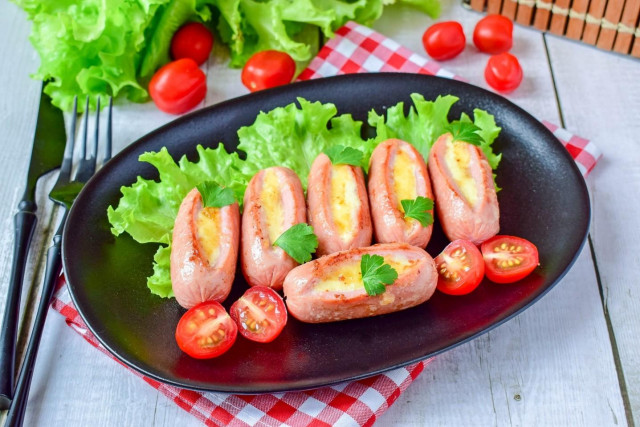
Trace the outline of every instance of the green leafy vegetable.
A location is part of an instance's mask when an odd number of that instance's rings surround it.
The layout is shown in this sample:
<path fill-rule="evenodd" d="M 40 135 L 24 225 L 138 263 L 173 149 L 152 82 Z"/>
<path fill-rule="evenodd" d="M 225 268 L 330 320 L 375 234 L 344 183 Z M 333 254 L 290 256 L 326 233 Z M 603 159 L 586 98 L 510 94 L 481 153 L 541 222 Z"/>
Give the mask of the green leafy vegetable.
<path fill-rule="evenodd" d="M 175 220 L 179 207 L 187 193 L 196 186 L 215 177 L 216 181 L 233 190 L 236 199 L 241 201 L 250 177 L 240 171 L 241 161 L 236 153 L 227 153 L 222 143 L 215 149 L 196 147 L 200 159 L 196 162 L 191 162 L 184 157 L 177 164 L 165 148 L 156 153 L 150 152 L 140 155 L 140 161 L 152 164 L 159 172 L 159 181 L 150 180 L 139 177 L 133 185 L 121 188 L 122 196 L 117 207 L 110 206 L 107 213 L 112 233 L 117 236 L 127 231 L 139 243 L 159 243 L 168 246 L 159 248 L 154 259 L 154 274 L 148 279 L 147 284 L 153 293 L 163 296 L 171 296 L 171 284 L 169 272 L 169 257 L 172 234 Z"/>
<path fill-rule="evenodd" d="M 300 223 L 291 227 L 276 239 L 276 241 L 272 244 L 281 248 L 298 263 L 302 264 L 311 260 L 311 254 L 315 252 L 318 246 L 318 240 L 311 226 L 305 223 Z"/>
<path fill-rule="evenodd" d="M 366 141 L 360 136 L 361 122 L 355 121 L 347 114 L 336 117 L 337 110 L 334 104 L 313 103 L 298 97 L 299 109 L 294 103 L 259 115 L 251 126 L 244 127 L 238 130 L 239 142 L 238 148 L 248 154 L 243 170 L 251 175 L 262 169 L 273 166 L 286 166 L 298 174 L 305 189 L 311 164 L 317 155 L 331 147 L 337 145 L 355 148 L 364 152 L 366 162 L 375 146 L 375 141 Z"/>
<path fill-rule="evenodd" d="M 335 145 L 325 150 L 324 152 L 329 158 L 334 165 L 341 164 L 346 164 L 356 166 L 362 166 L 363 153 L 359 150 L 351 147 L 347 147 L 340 145 Z"/>
<path fill-rule="evenodd" d="M 384 258 L 379 255 L 372 255 L 366 254 L 362 256 L 360 265 L 361 269 L 362 280 L 367 294 L 375 296 L 385 292 L 386 286 L 394 283 L 398 276 L 397 271 L 389 265 L 384 263 Z"/>
<path fill-rule="evenodd" d="M 401 205 L 403 209 L 405 218 L 409 217 L 418 220 L 423 227 L 433 224 L 434 220 L 433 216 L 429 211 L 433 209 L 434 205 L 433 200 L 429 198 L 419 196 L 413 200 L 407 199 L 401 201 Z"/>
<path fill-rule="evenodd" d="M 219 185 L 214 181 L 206 181 L 196 185 L 196 186 L 203 199 L 203 204 L 205 207 L 220 208 L 232 204 L 236 201 L 232 190 L 228 188 L 225 188 Z"/>
<path fill-rule="evenodd" d="M 447 129 L 447 131 L 451 133 L 453 137 L 453 141 L 459 141 L 468 143 L 474 145 L 478 146 L 482 144 L 483 139 L 478 133 L 481 129 L 477 126 L 470 122 L 463 121 L 457 120 L 458 121 L 453 121 Z"/>
<path fill-rule="evenodd" d="M 309 61 L 320 44 L 319 29 L 327 39 L 332 37 L 335 30 L 351 19 L 367 25 L 378 19 L 389 0 L 84 0 L 80 2 L 64 0 L 11 0 L 27 12 L 29 19 L 33 21 L 30 39 L 41 60 L 40 67 L 33 77 L 39 80 L 51 79 L 46 88 L 55 105 L 67 111 L 71 109 L 73 97 L 90 95 L 92 109 L 98 96 L 122 95 L 135 102 L 143 102 L 149 99 L 146 88 L 150 76 L 162 65 L 169 61 L 169 48 L 172 36 L 185 22 L 195 20 L 211 23 L 218 31 L 221 40 L 229 46 L 232 66 L 240 67 L 256 51 L 272 49 L 288 52 L 296 61 Z M 435 17 L 439 12 L 438 0 L 399 0 Z"/>

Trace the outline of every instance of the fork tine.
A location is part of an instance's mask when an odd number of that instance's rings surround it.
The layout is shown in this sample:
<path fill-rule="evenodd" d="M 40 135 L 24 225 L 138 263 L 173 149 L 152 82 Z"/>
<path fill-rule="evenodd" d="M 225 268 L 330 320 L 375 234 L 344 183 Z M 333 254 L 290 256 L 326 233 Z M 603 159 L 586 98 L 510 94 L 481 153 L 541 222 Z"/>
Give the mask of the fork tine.
<path fill-rule="evenodd" d="M 86 183 L 96 170 L 96 154 L 98 143 L 98 133 L 96 133 L 96 138 L 91 155 L 87 159 L 88 131 L 88 117 L 91 113 L 88 111 L 89 103 L 89 98 L 87 97 L 86 109 L 83 121 L 84 122 L 83 137 L 82 144 L 83 144 L 78 168 L 75 177 L 75 181 L 83 183 Z M 98 127 L 99 115 L 99 109 L 96 115 L 96 128 Z"/>
<path fill-rule="evenodd" d="M 95 160 L 97 157 L 99 134 L 100 110 L 100 98 L 98 95 L 96 106 L 95 127 L 94 136 L 94 140 L 93 151 L 90 158 L 95 162 Z"/>
<path fill-rule="evenodd" d="M 83 122 L 84 126 L 83 133 L 83 142 L 81 154 L 81 158 L 84 159 L 86 158 L 87 135 L 88 131 L 88 127 L 89 105 L 89 96 L 86 97 L 86 102 L 84 112 L 84 118 Z"/>
<path fill-rule="evenodd" d="M 109 96 L 109 104 L 107 121 L 106 140 L 104 159 L 103 164 L 110 160 L 111 156 L 112 148 L 112 120 L 113 98 Z"/>
<path fill-rule="evenodd" d="M 71 116 L 71 122 L 63 159 L 60 170 L 60 179 L 68 181 L 70 180 L 74 150 L 75 137 L 77 116 L 77 96 L 74 96 L 73 109 Z"/>

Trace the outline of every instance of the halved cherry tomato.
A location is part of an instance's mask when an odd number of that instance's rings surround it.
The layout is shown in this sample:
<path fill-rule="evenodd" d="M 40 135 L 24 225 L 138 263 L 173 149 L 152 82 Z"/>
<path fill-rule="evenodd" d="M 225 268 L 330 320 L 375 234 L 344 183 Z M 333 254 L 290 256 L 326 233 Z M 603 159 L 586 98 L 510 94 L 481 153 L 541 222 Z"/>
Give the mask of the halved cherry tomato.
<path fill-rule="evenodd" d="M 216 357 L 226 352 L 235 342 L 237 335 L 237 326 L 220 303 L 213 301 L 207 301 L 194 306 L 183 315 L 178 323 L 175 335 L 177 343 L 181 350 L 193 358 L 204 359 Z"/>
<path fill-rule="evenodd" d="M 250 58 L 243 68 L 241 77 L 243 85 L 253 92 L 286 84 L 291 82 L 295 73 L 296 66 L 294 60 L 287 53 L 274 50 L 268 50 L 256 53 Z"/>
<path fill-rule="evenodd" d="M 494 14 L 485 17 L 476 24 L 473 35 L 473 42 L 478 49 L 483 52 L 493 54 L 497 54 L 509 51 L 513 43 L 513 22 L 505 16 Z"/>
<path fill-rule="evenodd" d="M 539 264 L 538 250 L 534 244 L 525 239 L 513 236 L 503 235 L 497 235 L 481 244 L 481 249 L 485 264 L 485 269 L 487 278 L 492 281 L 498 283 L 511 283 L 519 280 L 525 277 L 533 271 Z"/>
<path fill-rule="evenodd" d="M 454 240 L 444 249 L 442 253 L 435 258 L 438 274 L 438 278 L 437 289 L 444 293 L 451 295 L 463 295 L 472 292 L 481 282 L 483 278 L 485 270 L 485 266 L 482 255 L 478 249 L 472 242 L 465 240 Z"/>
<path fill-rule="evenodd" d="M 203 64 L 209 57 L 213 44 L 213 35 L 203 24 L 196 22 L 191 22 L 182 26 L 174 35 L 171 42 L 171 55 L 174 60 L 185 58 L 191 58 L 199 65 Z"/>
<path fill-rule="evenodd" d="M 244 337 L 254 341 L 266 343 L 274 340 L 280 333 L 286 324 L 287 320 L 287 312 L 282 298 L 271 288 L 260 286 L 256 286 L 248 289 L 241 298 L 234 303 L 230 310 L 231 316 L 236 323 L 240 332 Z"/>
<path fill-rule="evenodd" d="M 422 40 L 426 52 L 433 58 L 437 60 L 445 60 L 453 58 L 462 52 L 465 48 L 466 40 L 461 24 L 455 21 L 447 21 L 437 23 L 429 27 L 423 35 Z"/>
<path fill-rule="evenodd" d="M 504 93 L 509 93 L 516 89 L 520 84 L 523 78 L 523 71 L 516 57 L 508 53 L 502 53 L 497 55 L 491 56 L 485 69 L 485 79 L 489 85 L 499 92 Z"/>
<path fill-rule="evenodd" d="M 160 68 L 154 75 L 151 80 L 149 86 L 149 92 L 151 97 L 158 108 L 165 112 L 173 114 L 180 114 L 190 110 L 197 106 L 204 98 L 206 94 L 206 77 L 195 61 L 189 58 L 184 58 L 169 63 Z"/>

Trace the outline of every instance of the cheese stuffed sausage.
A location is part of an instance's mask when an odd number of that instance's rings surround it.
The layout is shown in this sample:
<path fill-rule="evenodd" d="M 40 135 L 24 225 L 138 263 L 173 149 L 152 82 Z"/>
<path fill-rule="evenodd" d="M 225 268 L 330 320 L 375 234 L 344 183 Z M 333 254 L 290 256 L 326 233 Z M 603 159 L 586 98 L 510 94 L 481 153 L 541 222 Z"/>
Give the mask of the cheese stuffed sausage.
<path fill-rule="evenodd" d="M 318 246 L 316 254 L 320 256 L 338 251 L 371 245 L 372 229 L 367 194 L 363 173 L 360 167 L 344 164 L 333 165 L 328 156 L 321 152 L 312 164 L 309 176 L 307 194 L 309 220 L 318 239 Z"/>
<path fill-rule="evenodd" d="M 240 216 L 237 202 L 220 208 L 204 207 L 201 194 L 194 187 L 182 201 L 175 222 L 170 259 L 170 271 L 173 291 L 176 299 L 181 306 L 188 309 L 202 302 L 212 300 L 221 302 L 228 296 L 235 276 L 240 230 Z"/>
<path fill-rule="evenodd" d="M 420 196 L 433 199 L 430 180 L 425 162 L 419 152 L 409 143 L 395 139 L 389 139 L 379 144 L 372 153 L 369 172 L 368 188 L 371 213 L 376 241 L 381 243 L 402 242 L 425 248 L 430 239 L 433 226 L 423 227 L 420 222 L 412 218 L 405 218 L 401 200 L 407 199 L 412 200 Z"/>
<path fill-rule="evenodd" d="M 468 240 L 477 245 L 497 234 L 499 230 L 499 207 L 491 170 L 485 155 L 479 147 L 462 141 L 454 141 L 450 133 L 440 136 L 431 149 L 428 162 L 429 170 L 436 199 L 436 208 L 439 220 L 446 235 L 451 241 L 458 239 Z"/>
<path fill-rule="evenodd" d="M 435 263 L 429 254 L 420 248 L 404 244 L 379 244 L 372 246 L 330 254 L 295 268 L 286 277 L 283 288 L 289 313 L 300 321 L 311 323 L 318 323 L 373 316 L 397 311 L 418 305 L 431 297 L 437 285 L 437 273 Z M 362 280 L 360 266 L 361 259 L 364 254 L 376 254 L 384 257 L 385 262 L 393 267 L 398 273 L 398 277 L 393 284 L 387 285 L 383 294 L 372 296 L 366 293 Z"/>
<path fill-rule="evenodd" d="M 279 247 L 274 247 L 273 244 L 281 234 L 296 224 L 306 222 L 306 204 L 301 183 L 294 171 L 284 167 L 272 167 L 260 171 L 252 178 L 246 190 L 244 198 L 244 211 L 242 217 L 241 257 L 242 271 L 248 283 L 252 286 L 264 286 L 273 288 L 277 290 L 281 289 L 285 277 L 289 271 L 299 264 Z"/>

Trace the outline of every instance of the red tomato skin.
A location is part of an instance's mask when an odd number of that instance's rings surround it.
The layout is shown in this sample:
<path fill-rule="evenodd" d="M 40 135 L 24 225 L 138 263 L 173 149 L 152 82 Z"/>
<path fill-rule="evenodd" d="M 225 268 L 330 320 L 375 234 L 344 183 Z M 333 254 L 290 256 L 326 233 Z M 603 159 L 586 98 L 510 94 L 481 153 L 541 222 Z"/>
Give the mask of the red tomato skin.
<path fill-rule="evenodd" d="M 518 60 L 515 56 L 505 52 L 497 55 L 491 56 L 488 61 L 485 70 L 485 78 L 488 84 L 497 91 L 505 94 L 514 91 L 520 84 L 523 78 L 523 72 Z"/>
<path fill-rule="evenodd" d="M 251 57 L 245 65 L 242 71 L 241 77 L 243 85 L 252 92 L 283 85 L 290 83 L 294 77 L 296 65 L 293 59 L 287 53 L 274 50 L 259 51 Z"/>
<path fill-rule="evenodd" d="M 217 357 L 229 350 L 235 342 L 238 330 L 236 324 L 230 317 L 222 305 L 215 301 L 206 301 L 195 306 L 190 309 L 181 317 L 176 328 L 175 339 L 180 349 L 191 357 L 198 359 L 207 359 Z M 228 329 L 227 335 L 220 346 L 209 349 L 203 349 L 195 345 L 193 341 L 186 331 L 187 325 L 192 319 L 197 311 L 205 308 L 214 310 L 217 316 L 227 316 L 224 324 Z"/>
<path fill-rule="evenodd" d="M 449 295 L 464 295 L 470 293 L 477 288 L 482 281 L 485 273 L 485 264 L 480 251 L 472 242 L 459 239 L 452 242 L 435 258 L 438 274 L 437 290 Z M 469 265 L 470 268 L 466 275 L 461 275 L 460 283 L 454 283 L 445 277 L 441 271 L 446 261 L 447 256 L 451 257 L 454 252 L 460 248 L 466 256 L 470 260 Z"/>
<path fill-rule="evenodd" d="M 486 277 L 493 282 L 498 283 L 512 283 L 518 281 L 527 276 L 539 265 L 539 256 L 537 248 L 534 244 L 525 239 L 516 236 L 498 235 L 482 243 L 481 248 L 485 264 L 485 269 Z M 491 260 L 490 255 L 494 253 L 494 248 L 502 242 L 508 243 L 508 246 L 519 246 L 523 248 L 522 256 L 524 263 L 517 269 L 513 269 L 509 271 L 499 271 Z"/>
<path fill-rule="evenodd" d="M 263 286 L 253 286 L 246 291 L 240 299 L 233 303 L 230 310 L 231 317 L 236 324 L 241 335 L 250 340 L 262 343 L 268 343 L 277 338 L 287 323 L 287 311 L 283 300 L 278 293 L 271 288 Z M 242 308 L 246 305 L 245 301 L 257 296 L 261 301 L 265 300 L 269 303 L 273 303 L 275 307 L 271 313 L 264 315 L 274 328 L 267 331 L 268 333 L 264 335 L 250 331 L 242 319 Z"/>
<path fill-rule="evenodd" d="M 513 42 L 513 22 L 509 19 L 501 15 L 493 14 L 485 17 L 476 24 L 473 35 L 473 44 L 482 52 L 493 54 L 497 54 L 507 52 L 511 49 Z"/>
<path fill-rule="evenodd" d="M 204 98 L 206 94 L 206 77 L 195 61 L 189 58 L 183 58 L 169 63 L 160 68 L 154 75 L 149 84 L 149 92 L 151 97 L 158 108 L 162 111 L 172 114 L 181 114 L 190 110 L 197 106 Z"/>
<path fill-rule="evenodd" d="M 466 39 L 461 24 L 455 21 L 447 21 L 437 23 L 429 27 L 423 35 L 422 40 L 425 50 L 434 60 L 447 60 L 455 57 L 461 53 L 464 49 L 466 44 Z"/>
<path fill-rule="evenodd" d="M 212 33 L 203 24 L 196 22 L 191 22 L 182 26 L 174 35 L 171 42 L 171 55 L 174 60 L 185 58 L 192 58 L 199 66 L 207 61 L 214 43 L 214 39 Z"/>

